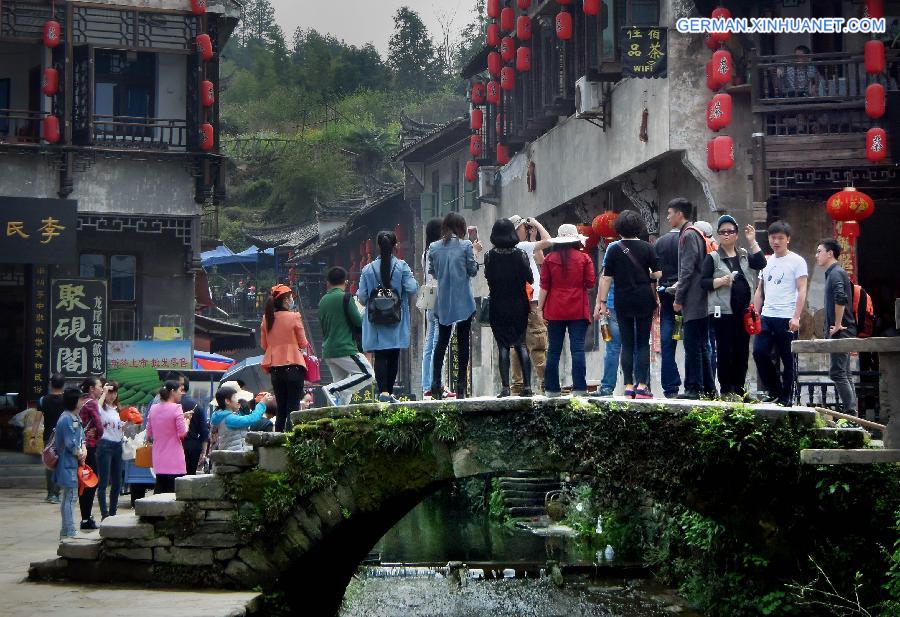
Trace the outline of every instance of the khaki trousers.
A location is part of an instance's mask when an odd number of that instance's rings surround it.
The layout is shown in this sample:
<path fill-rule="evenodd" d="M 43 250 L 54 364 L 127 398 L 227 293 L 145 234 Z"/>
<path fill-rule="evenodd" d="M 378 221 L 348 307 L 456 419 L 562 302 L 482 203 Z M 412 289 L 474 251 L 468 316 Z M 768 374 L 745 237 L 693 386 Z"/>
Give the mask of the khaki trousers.
<path fill-rule="evenodd" d="M 548 336 L 547 327 L 542 317 L 533 304 L 529 315 L 525 341 L 533 369 L 532 388 L 536 393 L 543 391 L 543 385 L 548 343 Z M 520 393 L 523 386 L 523 379 L 521 367 L 516 354 L 511 354 L 511 367 L 512 371 L 511 390 L 514 395 Z"/>

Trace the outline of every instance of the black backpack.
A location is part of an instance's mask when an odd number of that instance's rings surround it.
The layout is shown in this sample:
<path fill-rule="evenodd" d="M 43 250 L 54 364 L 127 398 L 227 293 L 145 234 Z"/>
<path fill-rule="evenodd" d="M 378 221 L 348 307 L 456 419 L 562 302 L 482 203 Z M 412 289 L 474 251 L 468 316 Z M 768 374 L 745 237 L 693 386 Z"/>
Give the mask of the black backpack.
<path fill-rule="evenodd" d="M 376 279 L 378 286 L 369 297 L 366 305 L 368 318 L 369 322 L 376 325 L 386 325 L 391 326 L 401 323 L 401 301 L 399 295 L 395 293 L 393 289 L 385 286 L 379 279 L 377 272 L 377 268 L 373 265 L 373 273 L 375 273 Z M 391 279 L 396 265 L 391 270 Z"/>

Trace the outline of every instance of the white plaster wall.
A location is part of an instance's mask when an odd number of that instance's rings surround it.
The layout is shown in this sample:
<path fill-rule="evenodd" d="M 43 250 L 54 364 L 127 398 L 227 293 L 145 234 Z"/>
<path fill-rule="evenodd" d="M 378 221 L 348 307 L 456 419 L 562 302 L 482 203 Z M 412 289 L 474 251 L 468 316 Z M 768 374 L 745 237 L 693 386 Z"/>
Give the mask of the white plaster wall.
<path fill-rule="evenodd" d="M 103 159 L 98 157 L 89 169 L 74 174 L 74 189 L 69 198 L 78 200 L 79 212 L 137 213 L 151 215 L 199 215 L 200 207 L 194 201 L 194 183 L 185 163 L 173 162 L 118 160 Z"/>
<path fill-rule="evenodd" d="M 0 155 L 0 195 L 15 197 L 46 198 L 57 198 L 58 184 L 58 175 L 46 161 L 44 157 L 39 155 L 20 155 L 8 153 Z"/>

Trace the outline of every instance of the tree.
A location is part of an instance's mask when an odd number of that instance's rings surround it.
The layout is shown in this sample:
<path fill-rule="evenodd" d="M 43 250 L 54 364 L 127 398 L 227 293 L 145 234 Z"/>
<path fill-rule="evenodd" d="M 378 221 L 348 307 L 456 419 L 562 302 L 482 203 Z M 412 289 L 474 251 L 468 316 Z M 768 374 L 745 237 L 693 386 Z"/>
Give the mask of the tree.
<path fill-rule="evenodd" d="M 284 35 L 275 20 L 275 11 L 270 0 L 246 0 L 239 29 L 239 36 L 242 46 L 248 46 L 252 41 L 264 45 L 276 44 L 279 39 L 284 46 Z"/>
<path fill-rule="evenodd" d="M 397 87 L 424 92 L 434 88 L 438 71 L 435 50 L 426 27 L 419 14 L 408 7 L 400 7 L 394 15 L 394 31 L 389 42 L 390 49 L 387 64 L 394 71 Z"/>
<path fill-rule="evenodd" d="M 481 50 L 485 43 L 485 34 L 487 21 L 486 14 L 485 0 L 475 0 L 474 12 L 472 16 L 472 20 L 463 28 L 459 34 L 459 43 L 456 50 L 455 64 L 456 72 L 459 73 L 475 54 Z"/>

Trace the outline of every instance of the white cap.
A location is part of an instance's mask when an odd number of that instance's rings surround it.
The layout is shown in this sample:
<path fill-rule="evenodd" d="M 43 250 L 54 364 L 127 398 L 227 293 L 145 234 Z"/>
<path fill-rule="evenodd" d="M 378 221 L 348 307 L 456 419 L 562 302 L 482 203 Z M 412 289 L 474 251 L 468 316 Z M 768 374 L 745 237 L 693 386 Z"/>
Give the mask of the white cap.
<path fill-rule="evenodd" d="M 514 224 L 514 228 L 518 229 L 522 225 L 524 224 L 526 219 L 518 215 L 514 215 L 507 218 Z"/>
<path fill-rule="evenodd" d="M 560 226 L 559 225 L 557 237 L 550 239 L 549 241 L 554 244 L 563 243 L 572 243 L 576 241 L 583 243 L 588 239 L 588 237 L 580 234 L 574 224 L 564 224 Z"/>

